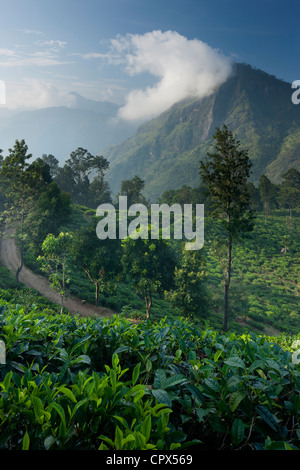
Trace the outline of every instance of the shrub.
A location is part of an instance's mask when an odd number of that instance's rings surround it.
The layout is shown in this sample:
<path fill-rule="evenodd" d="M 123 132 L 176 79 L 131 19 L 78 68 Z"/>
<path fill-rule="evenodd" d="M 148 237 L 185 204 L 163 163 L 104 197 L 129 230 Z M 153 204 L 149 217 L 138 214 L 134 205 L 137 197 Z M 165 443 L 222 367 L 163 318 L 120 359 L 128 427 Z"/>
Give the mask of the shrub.
<path fill-rule="evenodd" d="M 0 307 L 0 339 L 5 342 L 7 353 L 6 365 L 0 365 L 0 448 L 13 449 L 144 449 L 171 450 L 194 444 L 198 450 L 219 449 L 299 449 L 299 424 L 300 402 L 299 397 L 300 367 L 293 359 L 295 337 L 285 335 L 269 338 L 263 335 L 227 333 L 222 335 L 212 328 L 199 329 L 183 318 L 171 321 L 164 318 L 157 322 L 141 321 L 135 324 L 123 317 L 99 318 L 82 318 L 68 315 L 48 314 L 36 305 L 30 310 L 22 305 L 16 305 L 2 301 Z"/>

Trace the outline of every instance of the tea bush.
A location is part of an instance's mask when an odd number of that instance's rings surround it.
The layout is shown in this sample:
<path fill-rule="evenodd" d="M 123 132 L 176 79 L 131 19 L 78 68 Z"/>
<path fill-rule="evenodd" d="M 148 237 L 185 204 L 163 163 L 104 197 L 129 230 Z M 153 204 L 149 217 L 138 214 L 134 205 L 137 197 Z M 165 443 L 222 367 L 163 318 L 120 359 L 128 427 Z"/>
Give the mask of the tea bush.
<path fill-rule="evenodd" d="M 132 322 L 118 315 L 107 318 L 88 318 L 45 312 L 36 305 L 30 309 L 1 300 L 0 307 L 0 339 L 5 342 L 7 354 L 6 364 L 0 365 L 0 449 L 153 449 L 170 450 L 192 445 L 197 449 L 299 449 L 300 377 L 299 364 L 294 359 L 295 343 L 300 337 L 283 335 L 269 338 L 262 335 L 229 333 L 221 334 L 211 328 L 200 329 L 185 319 Z"/>

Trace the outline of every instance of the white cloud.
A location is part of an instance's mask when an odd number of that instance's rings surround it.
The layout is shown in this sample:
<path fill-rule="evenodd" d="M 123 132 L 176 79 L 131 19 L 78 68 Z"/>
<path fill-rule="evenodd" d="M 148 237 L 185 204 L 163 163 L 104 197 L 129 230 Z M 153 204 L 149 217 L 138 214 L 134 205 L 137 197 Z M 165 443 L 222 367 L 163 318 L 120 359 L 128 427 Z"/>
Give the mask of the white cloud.
<path fill-rule="evenodd" d="M 107 53 L 90 52 L 84 53 L 74 52 L 69 54 L 71 56 L 77 56 L 85 60 L 102 59 L 108 59 L 108 61 L 115 59 L 115 55 L 114 55 Z"/>
<path fill-rule="evenodd" d="M 9 49 L 0 49 L 0 56 L 3 56 L 10 57 L 14 56 L 15 52 L 13 50 Z"/>
<path fill-rule="evenodd" d="M 46 40 L 44 41 L 38 41 L 37 44 L 41 46 L 45 46 L 52 52 L 58 52 L 62 49 L 67 45 L 67 42 L 58 40 Z"/>
<path fill-rule="evenodd" d="M 23 34 L 34 35 L 41 35 L 42 33 L 42 32 L 38 30 L 26 29 L 18 29 L 15 31 L 17 31 Z"/>
<path fill-rule="evenodd" d="M 23 81 L 18 83 L 8 82 L 6 89 L 6 104 L 7 108 L 12 109 L 22 108 L 29 109 L 41 109 L 47 107 L 65 106 L 70 108 L 74 103 L 75 97 L 71 95 L 68 91 L 59 90 L 51 83 L 43 80 L 31 79 L 24 79 Z"/>
<path fill-rule="evenodd" d="M 120 117 L 127 120 L 140 120 L 149 119 L 158 115 L 180 100 L 191 97 L 203 97 L 209 94 L 219 85 L 227 79 L 231 71 L 231 59 L 225 56 L 205 43 L 197 39 L 190 40 L 174 31 L 162 32 L 158 30 L 141 35 L 132 35 L 120 36 L 111 41 L 111 48 L 109 56 L 114 63 L 125 65 L 127 73 L 133 76 L 147 72 L 159 79 L 155 85 L 142 90 L 131 90 L 127 96 L 125 105 L 120 109 Z"/>
<path fill-rule="evenodd" d="M 47 52 L 36 52 L 27 57 L 23 58 L 16 56 L 12 56 L 8 59 L 4 61 L 0 61 L 0 67 L 4 68 L 25 67 L 32 67 L 30 66 L 39 67 L 47 67 L 73 63 L 70 61 L 63 61 L 59 59 Z"/>
<path fill-rule="evenodd" d="M 49 67 L 59 65 L 72 63 L 72 62 L 61 59 L 61 52 L 67 44 L 67 42 L 58 40 L 46 40 L 44 41 L 37 41 L 29 45 L 16 45 L 15 50 L 9 49 L 0 49 L 0 67 L 4 68 L 23 67 Z"/>

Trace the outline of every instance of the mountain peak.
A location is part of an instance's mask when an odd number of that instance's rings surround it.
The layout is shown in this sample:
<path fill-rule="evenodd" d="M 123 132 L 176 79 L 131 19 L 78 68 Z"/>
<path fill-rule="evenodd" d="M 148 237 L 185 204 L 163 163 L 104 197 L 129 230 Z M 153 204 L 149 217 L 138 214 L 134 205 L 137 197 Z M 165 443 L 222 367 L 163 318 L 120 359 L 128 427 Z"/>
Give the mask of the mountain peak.
<path fill-rule="evenodd" d="M 119 108 L 119 106 L 113 102 L 105 101 L 91 100 L 93 99 L 86 98 L 79 94 L 75 92 L 70 92 L 69 94 L 72 98 L 72 103 L 71 108 L 76 108 L 90 111 L 102 114 L 109 114 L 115 116 Z"/>
<path fill-rule="evenodd" d="M 198 171 L 199 161 L 205 157 L 213 141 L 214 130 L 225 122 L 240 141 L 242 146 L 248 149 L 253 165 L 252 181 L 256 183 L 262 173 L 270 171 L 270 165 L 273 169 L 272 174 L 273 182 L 278 182 L 282 173 L 291 165 L 299 164 L 298 148 L 300 141 L 299 137 L 292 139 L 300 129 L 300 110 L 291 102 L 291 85 L 261 70 L 244 63 L 235 63 L 231 77 L 210 95 L 200 99 L 189 99 L 178 103 L 158 117 L 142 125 L 134 136 L 123 143 L 110 149 L 104 155 L 111 163 L 110 170 L 107 176 L 113 190 L 117 192 L 123 179 L 130 178 L 136 174 L 145 180 L 145 195 L 152 200 L 158 198 L 165 189 L 176 189 L 184 184 L 196 187 L 200 182 Z M 292 148 L 285 143 L 287 139 L 293 143 Z M 281 164 L 273 165 L 279 156 Z M 286 157 L 285 163 L 282 151 Z"/>

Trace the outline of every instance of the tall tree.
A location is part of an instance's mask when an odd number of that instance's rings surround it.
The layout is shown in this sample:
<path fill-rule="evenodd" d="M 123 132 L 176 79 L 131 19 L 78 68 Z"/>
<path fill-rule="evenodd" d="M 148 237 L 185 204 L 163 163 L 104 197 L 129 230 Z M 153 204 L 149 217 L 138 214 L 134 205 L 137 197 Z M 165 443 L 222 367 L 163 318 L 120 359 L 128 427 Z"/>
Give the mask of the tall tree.
<path fill-rule="evenodd" d="M 58 291 L 61 299 L 61 313 L 63 313 L 64 304 L 64 300 L 66 296 L 66 291 L 69 280 L 68 274 L 70 273 L 70 247 L 72 240 L 72 234 L 67 232 L 62 232 L 56 237 L 52 234 L 48 234 L 42 245 L 43 254 L 37 258 L 41 265 L 42 270 L 48 275 L 51 283 L 51 286 L 54 290 Z"/>
<path fill-rule="evenodd" d="M 121 195 L 126 196 L 127 196 L 127 202 L 128 206 L 139 203 L 145 204 L 147 202 L 146 201 L 142 193 L 143 190 L 146 182 L 136 175 L 131 179 L 125 180 L 122 181 L 121 186 Z"/>
<path fill-rule="evenodd" d="M 59 234 L 62 225 L 64 225 L 71 215 L 72 211 L 71 199 L 69 194 L 62 192 L 56 183 L 53 181 L 47 185 L 42 193 L 38 197 L 35 206 L 26 219 L 25 228 L 27 236 L 27 242 L 29 244 L 37 257 L 41 252 L 41 247 L 44 240 L 48 233 L 51 233 L 56 236 Z"/>
<path fill-rule="evenodd" d="M 98 155 L 94 156 L 89 153 L 86 149 L 80 147 L 71 153 L 70 157 L 62 168 L 58 168 L 56 172 L 55 180 L 61 189 L 69 193 L 73 202 L 95 208 L 102 202 L 110 202 L 109 200 L 103 201 L 109 198 L 110 192 L 108 184 L 104 179 L 104 176 L 109 167 L 109 162 L 102 156 Z"/>
<path fill-rule="evenodd" d="M 43 162 L 47 164 L 49 167 L 51 176 L 53 179 L 56 175 L 59 169 L 59 163 L 58 159 L 51 154 L 43 154 L 41 158 Z"/>
<path fill-rule="evenodd" d="M 252 182 L 247 182 L 246 184 L 250 197 L 250 204 L 254 211 L 258 211 L 262 209 L 262 203 L 259 190 Z"/>
<path fill-rule="evenodd" d="M 62 191 L 63 191 L 70 195 L 72 202 L 78 203 L 78 201 L 76 193 L 76 183 L 73 170 L 72 169 L 69 165 L 65 164 L 62 168 L 59 167 L 56 174 L 54 178 L 54 180 Z"/>
<path fill-rule="evenodd" d="M 88 279 L 95 287 L 95 305 L 98 306 L 99 296 L 99 291 L 111 290 L 114 286 L 112 280 L 114 276 L 118 273 L 121 268 L 120 258 L 121 254 L 120 252 L 121 248 L 119 239 L 109 239 L 101 240 L 97 237 L 96 230 L 96 223 L 92 222 L 90 226 L 81 228 L 74 232 L 71 248 L 71 255 L 78 267 L 82 269 Z"/>
<path fill-rule="evenodd" d="M 218 128 L 214 136 L 215 144 L 215 151 L 212 153 L 208 152 L 208 158 L 206 162 L 200 162 L 199 172 L 203 182 L 205 183 L 213 205 L 212 216 L 220 219 L 225 230 L 227 241 L 227 256 L 226 273 L 224 277 L 224 299 L 223 330 L 228 331 L 229 313 L 228 301 L 231 276 L 232 252 L 233 241 L 244 235 L 253 229 L 254 215 L 249 203 L 249 193 L 246 184 L 247 180 L 250 176 L 251 162 L 248 156 L 248 150 L 240 148 L 240 142 L 236 139 L 224 123 L 222 129 Z"/>
<path fill-rule="evenodd" d="M 186 317 L 196 317 L 205 318 L 208 314 L 208 295 L 206 283 L 207 276 L 202 252 L 199 250 L 188 251 L 183 246 L 180 264 L 181 265 L 175 266 L 174 279 L 175 288 L 165 292 L 165 296 L 172 306 L 179 309 L 180 313 Z"/>
<path fill-rule="evenodd" d="M 271 205 L 275 202 L 276 198 L 276 187 L 270 180 L 266 175 L 261 175 L 259 181 L 258 189 L 260 194 L 261 199 L 264 207 L 265 213 L 265 222 L 267 223 L 270 212 Z"/>
<path fill-rule="evenodd" d="M 292 218 L 292 210 L 300 206 L 300 173 L 296 168 L 291 168 L 282 175 L 282 181 L 279 187 L 279 191 L 278 198 L 280 205 L 289 209 L 290 218 Z"/>
<path fill-rule="evenodd" d="M 61 189 L 69 193 L 72 199 L 72 201 L 78 204 L 86 204 L 89 194 L 89 184 L 90 184 L 88 176 L 89 171 L 88 168 L 88 163 L 90 156 L 89 152 L 85 149 L 79 148 L 70 154 L 70 158 L 66 161 L 64 166 L 57 171 L 55 180 Z"/>
<path fill-rule="evenodd" d="M 93 208 L 97 208 L 99 204 L 105 203 L 109 203 L 112 201 L 111 192 L 108 182 L 105 179 L 105 174 L 109 167 L 109 163 L 107 159 L 100 155 L 91 156 L 89 162 L 89 168 L 93 174 L 93 178 L 91 180 L 90 186 L 89 205 Z"/>
<path fill-rule="evenodd" d="M 146 317 L 150 319 L 151 310 L 153 305 L 152 292 L 161 292 L 172 287 L 173 283 L 173 278 L 175 266 L 175 259 L 174 254 L 167 240 L 161 239 L 154 240 L 141 238 L 133 239 L 129 237 L 123 240 L 123 252 L 122 261 L 124 272 L 130 276 L 134 281 L 137 293 L 144 295 L 146 310 Z"/>
<path fill-rule="evenodd" d="M 20 247 L 20 255 L 21 259 L 20 264 L 16 272 L 16 279 L 18 283 L 20 273 L 24 264 L 24 226 L 26 218 L 33 207 L 37 196 L 42 191 L 45 176 L 47 171 L 41 161 L 34 162 L 30 165 L 27 161 L 33 156 L 27 153 L 28 148 L 24 140 L 16 141 L 13 149 L 9 149 L 9 155 L 3 161 L 1 166 L 0 175 L 1 188 L 6 198 L 6 208 L 4 215 L 6 223 L 12 225 L 17 231 Z"/>
<path fill-rule="evenodd" d="M 112 199 L 111 190 L 108 182 L 104 179 L 104 175 L 95 175 L 90 184 L 89 206 L 95 210 L 100 204 L 105 203 L 111 203 Z"/>

